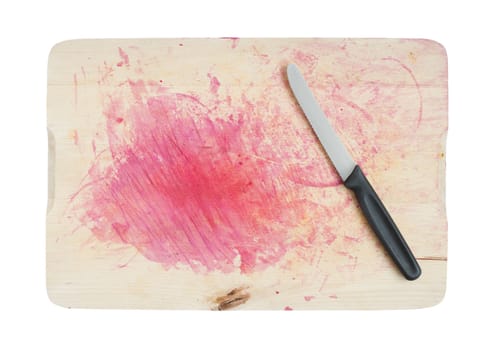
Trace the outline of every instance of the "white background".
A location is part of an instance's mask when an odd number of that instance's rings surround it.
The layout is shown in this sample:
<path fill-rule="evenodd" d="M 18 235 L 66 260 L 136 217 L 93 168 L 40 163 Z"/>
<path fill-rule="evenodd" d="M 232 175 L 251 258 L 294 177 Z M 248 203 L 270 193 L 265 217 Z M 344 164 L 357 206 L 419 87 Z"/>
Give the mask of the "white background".
<path fill-rule="evenodd" d="M 373 348 L 378 349 L 486 348 L 486 257 L 487 177 L 485 171 L 487 80 L 486 27 L 485 10 L 481 9 L 481 1 L 387 1 L 275 1 L 172 1 L 82 1 L 3 1 L 0 7 L 0 153 L 2 162 L 0 176 L 1 229 L 0 234 L 0 349 L 141 349 L 152 348 L 245 349 Z M 446 47 L 449 59 L 449 130 L 447 144 L 447 205 L 449 228 L 449 250 L 447 294 L 443 302 L 433 308 L 404 311 L 231 312 L 227 313 L 203 312 L 69 310 L 50 304 L 45 289 L 45 215 L 47 200 L 47 158 L 46 101 L 47 61 L 50 48 L 58 41 L 80 38 L 134 37 L 172 37 L 259 36 L 336 37 L 398 37 L 435 39 Z"/>

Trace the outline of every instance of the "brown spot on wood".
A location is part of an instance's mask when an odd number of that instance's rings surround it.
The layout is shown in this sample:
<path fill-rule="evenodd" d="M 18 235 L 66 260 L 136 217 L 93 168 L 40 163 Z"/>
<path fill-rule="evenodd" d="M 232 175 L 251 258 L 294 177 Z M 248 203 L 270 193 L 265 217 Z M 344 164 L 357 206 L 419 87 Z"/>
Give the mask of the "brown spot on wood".
<path fill-rule="evenodd" d="M 213 300 L 217 305 L 217 310 L 221 311 L 230 309 L 243 304 L 250 298 L 250 294 L 246 291 L 248 287 L 238 287 L 240 288 L 235 288 L 226 294 L 218 297 Z"/>
<path fill-rule="evenodd" d="M 408 57 L 411 62 L 412 63 L 416 63 L 417 58 L 416 57 L 415 53 L 413 52 L 409 52 Z"/>

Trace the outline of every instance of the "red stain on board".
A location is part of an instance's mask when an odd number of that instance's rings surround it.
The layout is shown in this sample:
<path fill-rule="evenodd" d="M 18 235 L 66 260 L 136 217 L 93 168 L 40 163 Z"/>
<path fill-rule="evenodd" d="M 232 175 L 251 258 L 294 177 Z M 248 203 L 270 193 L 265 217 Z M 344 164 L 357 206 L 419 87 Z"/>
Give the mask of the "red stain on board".
<path fill-rule="evenodd" d="M 82 225 L 88 228 L 101 241 L 131 245 L 146 258 L 168 268 L 188 266 L 195 271 L 239 271 L 246 273 L 264 269 L 281 261 L 286 254 L 298 248 L 310 253 L 312 246 L 324 247 L 345 242 L 350 250 L 361 241 L 337 236 L 335 228 L 326 221 L 338 216 L 352 204 L 351 196 L 324 207 L 305 196 L 309 188 L 328 189 L 342 184 L 307 124 L 300 128 L 291 126 L 288 119 L 300 114 L 298 109 L 292 115 L 279 109 L 283 99 L 275 101 L 269 92 L 257 99 L 249 100 L 243 92 L 240 101 L 222 95 L 221 81 L 210 73 L 209 97 L 183 91 L 179 92 L 162 85 L 162 80 L 151 81 L 131 79 L 121 82 L 102 96 L 104 100 L 105 129 L 109 147 L 101 150 L 92 140 L 92 150 L 96 157 L 81 188 L 72 198 Z M 329 76 L 325 86 L 308 78 L 312 87 L 321 88 L 319 95 L 332 102 L 324 107 L 328 115 L 336 117 L 333 121 L 337 130 L 354 136 L 349 145 L 359 163 L 367 161 L 367 157 L 377 153 L 385 143 L 376 129 L 364 127 L 364 123 L 395 123 L 394 118 L 379 119 L 368 110 L 379 101 L 392 110 L 396 107 L 393 100 L 386 99 L 379 91 L 372 90 L 369 104 L 357 104 L 352 96 L 363 94 L 362 87 L 339 85 Z M 295 50 L 290 56 L 303 64 L 310 77 L 318 59 L 316 55 Z M 100 86 L 115 86 L 110 80 L 115 75 L 113 67 L 105 63 L 98 81 Z M 345 269 L 354 270 L 358 259 L 347 251 L 331 253 L 345 260 Z M 129 67 L 128 53 L 119 48 L 120 61 L 116 66 Z M 286 89 L 287 83 L 279 75 L 275 89 Z M 239 38 L 226 38 L 231 40 L 236 47 Z M 307 253 L 296 254 L 306 260 Z"/>
<path fill-rule="evenodd" d="M 129 57 L 127 53 L 121 48 L 119 48 L 118 51 L 119 51 L 119 55 L 121 59 L 117 64 L 118 67 L 127 66 L 129 65 Z"/>
<path fill-rule="evenodd" d="M 304 51 L 298 50 L 294 50 L 293 54 L 294 58 L 294 59 L 300 66 L 304 66 L 308 70 L 312 71 L 315 67 L 318 61 L 318 57 L 312 54 L 303 52 Z"/>
<path fill-rule="evenodd" d="M 421 90 L 420 85 L 412 70 L 405 64 L 398 59 L 393 57 L 386 57 L 382 59 L 385 61 L 391 61 L 397 63 L 401 68 L 407 72 L 413 81 L 418 95 L 418 116 L 416 126 L 416 128 L 418 128 L 422 120 L 423 114 L 423 98 Z"/>
<path fill-rule="evenodd" d="M 241 38 L 235 37 L 224 37 L 221 39 L 230 40 L 231 42 L 231 47 L 232 49 L 236 48 L 240 39 Z"/>
<path fill-rule="evenodd" d="M 229 272 L 237 268 L 246 273 L 275 264 L 292 247 L 309 245 L 307 236 L 315 233 L 310 228 L 300 236 L 293 236 L 292 231 L 298 229 L 308 214 L 309 208 L 304 200 L 296 201 L 297 193 L 292 181 L 286 177 L 287 171 L 275 150 L 266 141 L 265 126 L 248 108 L 233 107 L 233 113 L 222 118 L 195 96 L 181 93 L 171 93 L 154 82 L 128 81 L 124 84 L 123 93 L 110 95 L 104 109 L 109 144 L 110 160 L 108 165 L 95 163 L 89 171 L 89 190 L 83 193 L 85 210 L 80 218 L 99 240 L 130 244 L 147 258 L 168 267 L 187 265 L 195 271 L 208 271 L 217 270 Z"/>
<path fill-rule="evenodd" d="M 73 143 L 76 145 L 80 144 L 79 143 L 79 138 L 78 131 L 76 129 L 71 132 L 71 136 L 73 140 Z"/>
<path fill-rule="evenodd" d="M 210 91 L 212 94 L 216 94 L 217 93 L 220 86 L 221 85 L 218 79 L 214 76 L 209 73 L 207 75 L 210 80 Z"/>
<path fill-rule="evenodd" d="M 284 309 L 286 311 L 292 311 L 293 309 L 293 308 L 289 306 L 285 306 Z"/>

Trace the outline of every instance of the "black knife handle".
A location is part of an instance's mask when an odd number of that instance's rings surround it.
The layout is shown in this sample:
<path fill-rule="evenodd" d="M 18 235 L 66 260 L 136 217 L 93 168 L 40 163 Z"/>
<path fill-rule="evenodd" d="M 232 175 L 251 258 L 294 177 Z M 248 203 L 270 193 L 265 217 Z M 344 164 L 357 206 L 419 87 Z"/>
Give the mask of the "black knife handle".
<path fill-rule="evenodd" d="M 410 249 L 383 204 L 358 165 L 354 169 L 351 174 L 344 182 L 345 186 L 353 191 L 368 222 L 404 276 L 409 280 L 416 280 L 421 274 L 421 269 Z"/>

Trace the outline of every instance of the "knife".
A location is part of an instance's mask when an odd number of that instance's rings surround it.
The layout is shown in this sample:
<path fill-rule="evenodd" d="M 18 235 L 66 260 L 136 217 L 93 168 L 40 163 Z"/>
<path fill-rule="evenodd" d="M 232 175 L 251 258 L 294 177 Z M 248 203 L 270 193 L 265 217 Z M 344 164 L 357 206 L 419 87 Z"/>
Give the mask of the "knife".
<path fill-rule="evenodd" d="M 301 73 L 295 64 L 289 64 L 287 68 L 288 80 L 292 91 L 307 119 L 333 164 L 346 187 L 354 192 L 362 211 L 371 227 L 395 263 L 406 279 L 415 281 L 421 274 L 421 268 L 393 220 L 361 169 L 354 161 L 334 130 L 314 97 Z"/>

